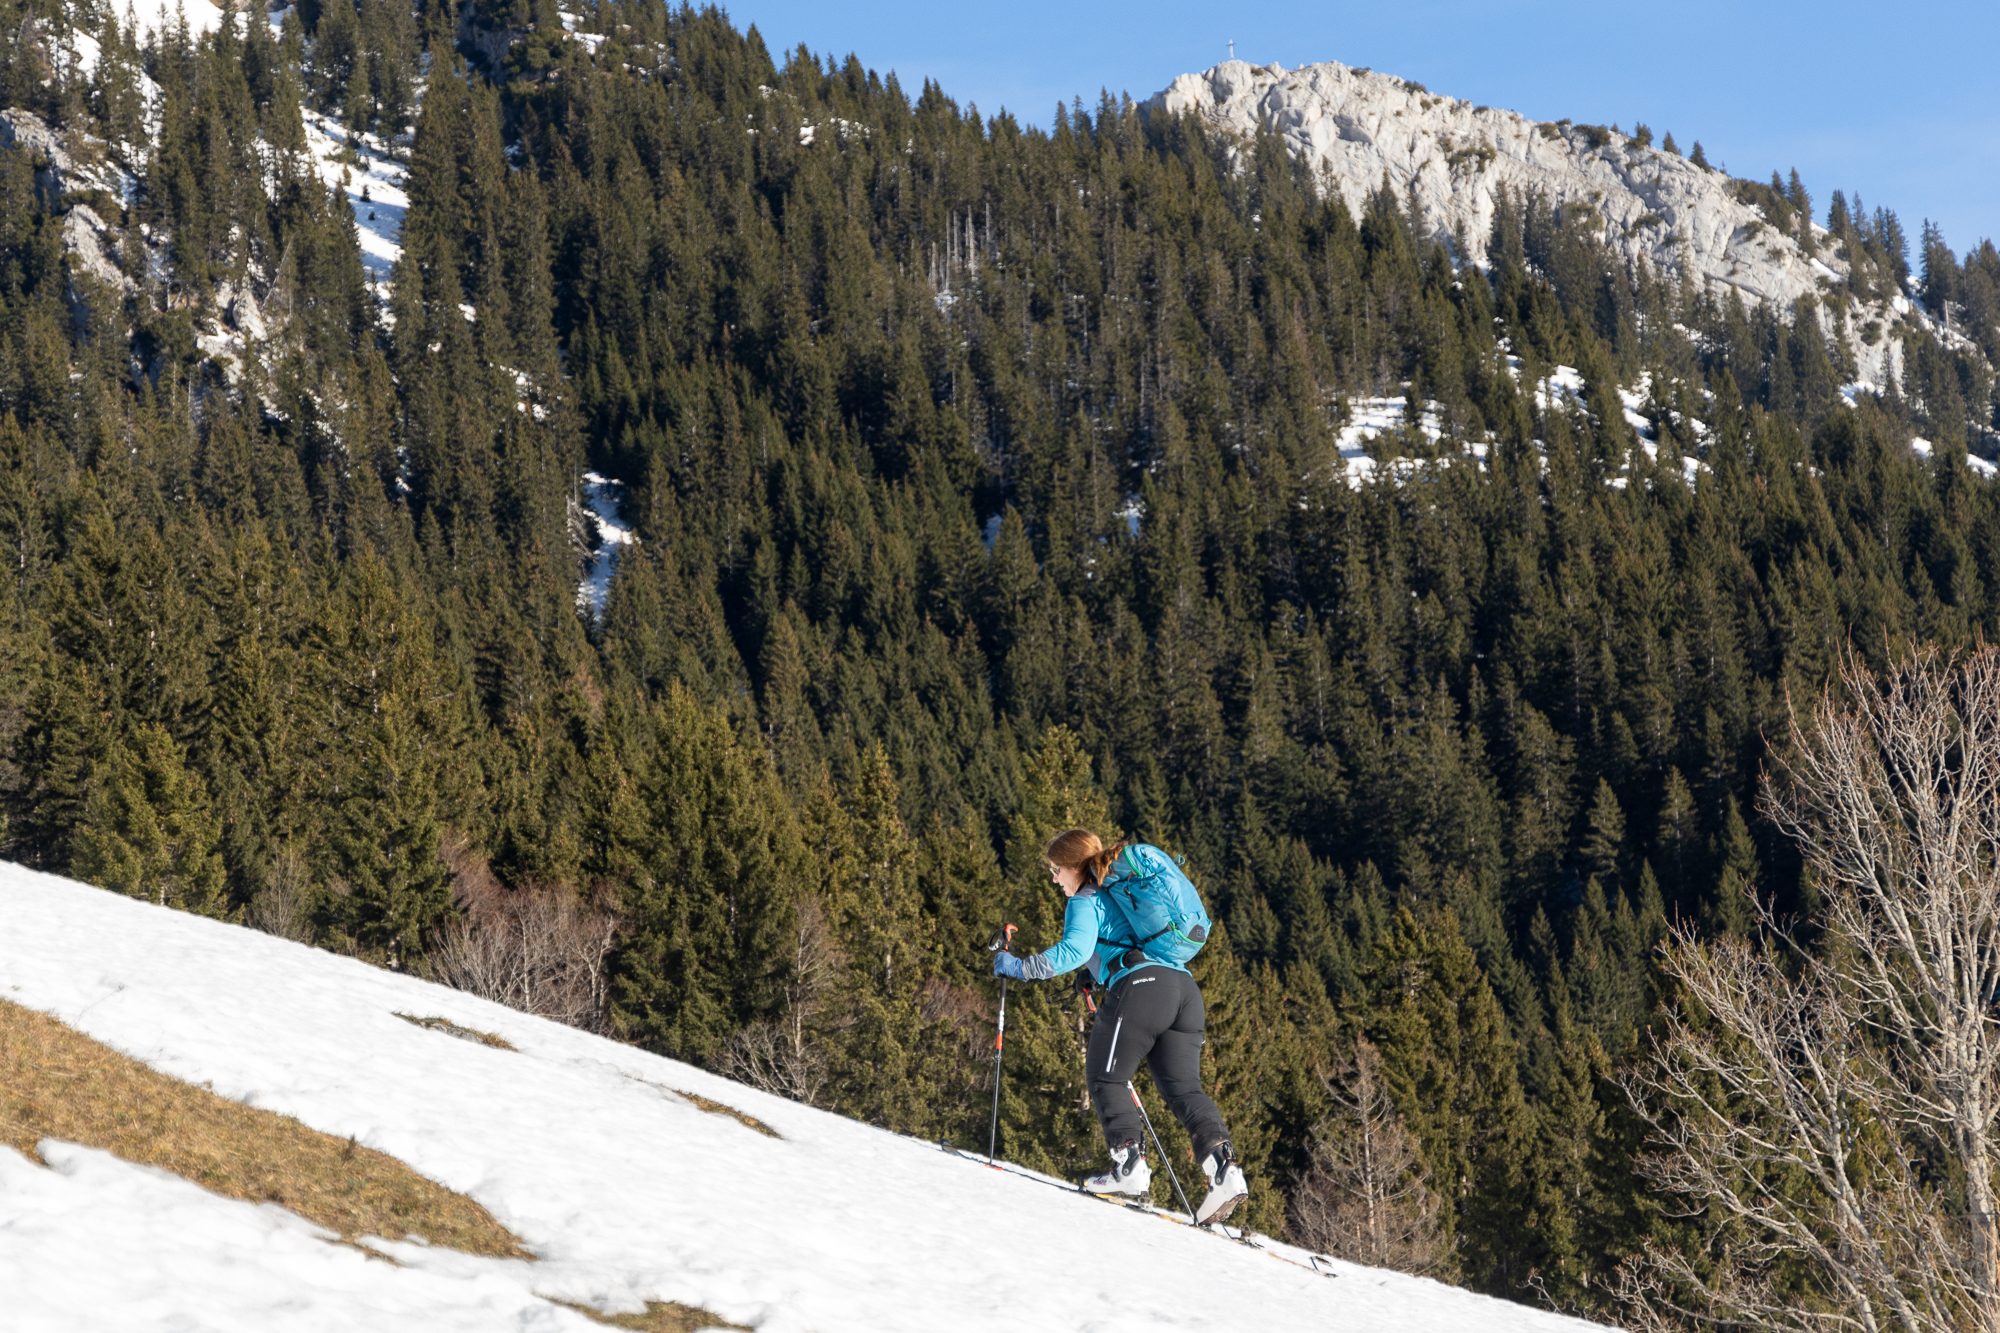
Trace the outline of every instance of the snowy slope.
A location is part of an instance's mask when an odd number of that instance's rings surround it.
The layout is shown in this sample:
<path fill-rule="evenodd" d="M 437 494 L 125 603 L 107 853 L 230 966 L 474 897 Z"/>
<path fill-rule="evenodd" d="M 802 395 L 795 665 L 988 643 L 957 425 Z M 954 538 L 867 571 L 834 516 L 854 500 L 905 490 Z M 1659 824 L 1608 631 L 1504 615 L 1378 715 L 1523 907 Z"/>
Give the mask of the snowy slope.
<path fill-rule="evenodd" d="M 1589 1326 L 1413 1278 L 1338 1264 L 1335 1281 L 1225 1241 L 945 1155 L 929 1146 L 784 1101 L 668 1060 L 354 961 L 12 866 L 0 865 L 0 995 L 42 1011 L 169 1074 L 379 1149 L 481 1202 L 540 1258 L 534 1262 L 473 1258 L 412 1243 L 376 1243 L 402 1266 L 371 1262 L 282 1210 L 220 1199 L 166 1174 L 67 1145 L 44 1144 L 51 1171 L 0 1147 L 0 1282 L 9 1330 L 165 1329 L 582 1330 L 598 1327 L 541 1296 L 634 1310 L 646 1299 L 684 1301 L 761 1330 L 1093 1329 L 1342 1329 L 1346 1333 L 1523 1333 Z M 443 1016 L 512 1041 L 512 1053 L 458 1040 L 399 1021 L 394 1012 Z M 717 1099 L 763 1120 L 784 1137 L 775 1141 L 675 1095 L 678 1089 Z"/>
<path fill-rule="evenodd" d="M 1439 96 L 1394 76 L 1327 62 L 1292 70 L 1231 60 L 1201 73 L 1181 75 L 1147 104 L 1174 113 L 1193 113 L 1234 135 L 1249 135 L 1268 123 L 1358 215 L 1365 199 L 1387 177 L 1402 199 L 1413 195 L 1422 207 L 1424 228 L 1446 239 L 1462 238 L 1469 259 L 1484 264 L 1497 193 L 1539 191 L 1547 204 L 1589 205 L 1604 222 L 1603 240 L 1629 263 L 1644 259 L 1657 272 L 1678 272 L 1718 288 L 1736 288 L 1751 307 L 1764 300 L 1783 308 L 1845 273 L 1846 264 L 1827 251 L 1808 258 L 1793 239 L 1768 226 L 1759 211 L 1733 197 L 1727 176 L 1615 133 L 1598 146 L 1581 127 L 1538 123 L 1511 112 Z M 1885 385 L 1883 357 L 1898 355 L 1893 337 L 1868 347 L 1857 331 L 1870 318 L 1889 326 L 1910 308 L 1901 301 L 1856 312 L 1846 321 L 1864 381 Z"/>
<path fill-rule="evenodd" d="M 363 266 L 373 282 L 386 285 L 401 254 L 400 229 L 409 203 L 404 188 L 408 179 L 395 158 L 402 149 L 384 142 L 380 136 L 349 131 L 334 117 L 301 107 L 310 153 L 320 178 L 328 187 L 341 191 L 354 213 Z"/>

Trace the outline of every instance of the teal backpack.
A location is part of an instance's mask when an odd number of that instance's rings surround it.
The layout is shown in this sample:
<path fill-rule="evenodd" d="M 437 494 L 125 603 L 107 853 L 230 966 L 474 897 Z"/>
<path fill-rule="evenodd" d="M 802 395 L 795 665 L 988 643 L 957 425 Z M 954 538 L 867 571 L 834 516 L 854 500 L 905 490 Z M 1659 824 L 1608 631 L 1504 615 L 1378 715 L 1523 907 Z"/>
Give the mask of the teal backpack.
<path fill-rule="evenodd" d="M 1122 968 L 1138 966 L 1144 959 L 1183 967 L 1197 955 L 1207 941 L 1212 924 L 1196 888 L 1183 871 L 1184 858 L 1172 857 L 1157 847 L 1133 843 L 1122 850 L 1100 885 L 1127 919 L 1137 938 L 1126 940 L 1099 940 L 1120 950 Z M 1131 957 L 1134 952 L 1144 955 L 1142 960 Z"/>

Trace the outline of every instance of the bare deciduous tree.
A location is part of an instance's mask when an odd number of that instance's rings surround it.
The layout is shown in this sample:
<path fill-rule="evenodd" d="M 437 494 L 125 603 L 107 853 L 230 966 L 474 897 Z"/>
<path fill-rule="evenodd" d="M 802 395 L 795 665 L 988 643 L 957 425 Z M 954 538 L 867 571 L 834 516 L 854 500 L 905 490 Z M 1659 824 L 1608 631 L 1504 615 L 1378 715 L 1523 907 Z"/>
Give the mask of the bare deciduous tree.
<path fill-rule="evenodd" d="M 280 848 L 266 873 L 264 884 L 253 896 L 246 914 L 247 925 L 285 939 L 309 943 L 313 934 L 307 916 L 311 898 L 310 875 L 302 855 L 288 844 Z"/>
<path fill-rule="evenodd" d="M 1666 966 L 1686 995 L 1628 1089 L 1656 1135 L 1644 1168 L 1659 1186 L 1688 1202 L 1705 1244 L 1694 1250 L 1654 1245 L 1625 1268 L 1624 1294 L 1640 1326 L 1696 1322 L 1775 1330 L 2000 1330 L 1993 1178 L 2000 1080 L 2000 655 L 1988 649 L 1957 663 L 1925 650 L 1877 680 L 1851 657 L 1842 671 L 1845 700 L 1828 690 L 1805 720 L 1793 712 L 1790 750 L 1764 782 L 1765 812 L 1797 840 L 1823 903 L 1810 950 L 1793 927 L 1758 902 L 1759 942 L 1702 941 L 1679 929 L 1664 947 Z"/>
<path fill-rule="evenodd" d="M 462 899 L 463 914 L 447 926 L 425 965 L 437 981 L 526 1012 L 592 1031 L 603 1029 L 607 1001 L 605 963 L 615 936 L 617 922 L 610 912 L 582 904 L 569 889 L 526 889 L 510 891 L 496 888 L 468 901 Z"/>
<path fill-rule="evenodd" d="M 795 961 L 785 991 L 785 1009 L 779 1017 L 752 1023 L 734 1035 L 724 1054 L 724 1072 L 759 1089 L 815 1106 L 825 1095 L 832 1068 L 822 1043 L 827 1004 L 844 960 L 822 906 L 809 895 L 800 900 L 794 928 Z"/>
<path fill-rule="evenodd" d="M 1417 1146 L 1394 1107 L 1381 1076 L 1379 1051 L 1364 1038 L 1357 1038 L 1354 1056 L 1343 1068 L 1322 1079 L 1338 1109 L 1317 1126 L 1311 1168 L 1294 1193 L 1288 1213 L 1288 1230 L 1299 1243 L 1355 1262 L 1419 1275 L 1435 1270 L 1449 1256 L 1450 1246 L 1439 1223 L 1439 1202 L 1424 1178 Z"/>

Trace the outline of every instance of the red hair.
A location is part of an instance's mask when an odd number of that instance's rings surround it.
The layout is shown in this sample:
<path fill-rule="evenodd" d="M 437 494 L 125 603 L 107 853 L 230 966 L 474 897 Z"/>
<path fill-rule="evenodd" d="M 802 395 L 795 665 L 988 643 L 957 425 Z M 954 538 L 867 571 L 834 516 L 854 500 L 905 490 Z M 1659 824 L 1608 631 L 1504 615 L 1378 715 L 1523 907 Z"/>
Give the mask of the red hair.
<path fill-rule="evenodd" d="M 1126 845 L 1123 841 L 1107 849 L 1096 833 L 1078 827 L 1059 834 L 1046 845 L 1044 856 L 1049 865 L 1059 868 L 1080 868 L 1087 883 L 1100 885 L 1104 875 Z"/>

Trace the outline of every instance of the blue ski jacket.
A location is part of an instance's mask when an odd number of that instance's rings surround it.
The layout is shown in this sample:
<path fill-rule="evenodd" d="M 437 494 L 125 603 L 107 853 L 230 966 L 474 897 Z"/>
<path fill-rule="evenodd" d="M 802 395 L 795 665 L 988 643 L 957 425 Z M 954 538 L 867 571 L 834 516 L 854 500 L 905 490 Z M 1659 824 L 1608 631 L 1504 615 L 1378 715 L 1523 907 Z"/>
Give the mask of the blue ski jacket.
<path fill-rule="evenodd" d="M 1137 937 L 1122 909 L 1107 895 L 1100 893 L 1095 886 L 1085 885 L 1067 901 L 1063 938 L 1051 948 L 1022 960 L 1023 977 L 1032 980 L 1046 980 L 1088 965 L 1094 983 L 1107 989 L 1136 968 L 1117 965 L 1116 958 L 1131 946 L 1119 941 L 1134 941 Z M 1148 959 L 1141 966 L 1165 966 L 1186 973 L 1187 967 Z"/>

